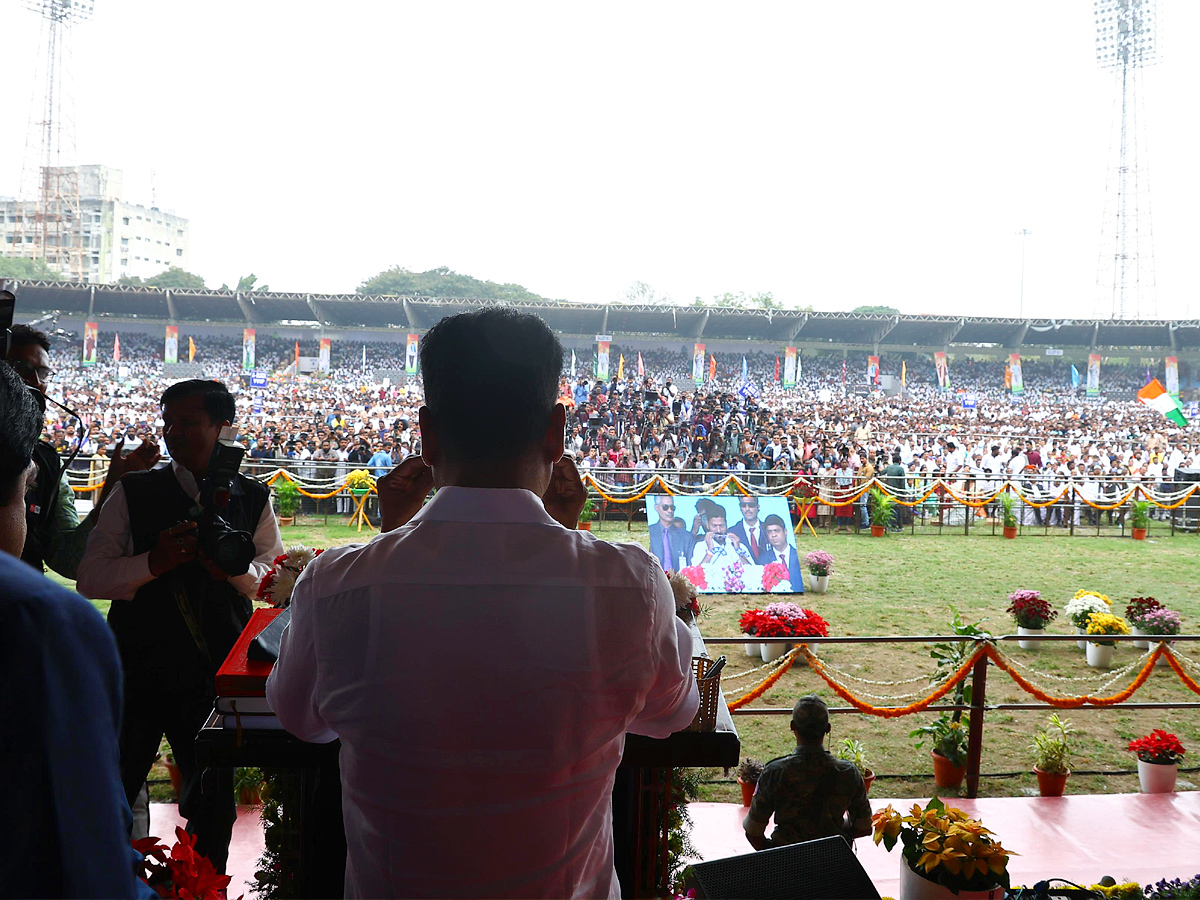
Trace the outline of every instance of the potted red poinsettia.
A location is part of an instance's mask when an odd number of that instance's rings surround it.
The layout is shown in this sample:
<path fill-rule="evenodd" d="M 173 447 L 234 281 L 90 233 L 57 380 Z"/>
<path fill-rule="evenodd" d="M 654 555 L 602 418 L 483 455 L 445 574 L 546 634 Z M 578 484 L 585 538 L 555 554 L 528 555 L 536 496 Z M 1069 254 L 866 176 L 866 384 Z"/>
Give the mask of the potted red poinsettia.
<path fill-rule="evenodd" d="M 1157 729 L 1146 736 L 1131 741 L 1128 748 L 1137 755 L 1140 786 L 1143 793 L 1170 793 L 1174 791 L 1179 761 L 1185 754 L 1186 750 L 1176 735 Z"/>
<path fill-rule="evenodd" d="M 195 836 L 189 834 L 181 827 L 175 827 L 177 843 L 170 849 L 157 837 L 152 836 L 132 842 L 134 849 L 144 856 L 139 875 L 161 898 L 177 898 L 191 900 L 225 900 L 227 888 L 231 880 L 231 876 L 218 874 L 210 860 L 195 851 Z"/>

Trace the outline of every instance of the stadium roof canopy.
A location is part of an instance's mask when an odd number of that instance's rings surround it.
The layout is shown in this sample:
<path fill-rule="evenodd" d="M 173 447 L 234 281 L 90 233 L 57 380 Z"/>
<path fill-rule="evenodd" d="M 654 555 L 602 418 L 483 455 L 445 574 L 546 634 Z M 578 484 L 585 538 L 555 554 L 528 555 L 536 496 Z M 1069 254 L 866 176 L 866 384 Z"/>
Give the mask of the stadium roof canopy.
<path fill-rule="evenodd" d="M 310 325 L 341 329 L 424 331 L 447 315 L 500 303 L 538 313 L 558 333 L 579 336 L 649 337 L 686 341 L 746 341 L 812 347 L 868 346 L 899 351 L 953 348 L 1012 348 L 1027 347 L 1167 350 L 1175 352 L 1200 351 L 1200 320 L 1029 319 L 922 315 L 870 315 L 849 313 L 629 304 L 593 305 L 563 301 L 542 303 L 443 298 L 260 292 L 241 293 L 31 281 L 11 281 L 21 313 L 53 313 L 99 321 L 112 320 L 262 326 Z"/>

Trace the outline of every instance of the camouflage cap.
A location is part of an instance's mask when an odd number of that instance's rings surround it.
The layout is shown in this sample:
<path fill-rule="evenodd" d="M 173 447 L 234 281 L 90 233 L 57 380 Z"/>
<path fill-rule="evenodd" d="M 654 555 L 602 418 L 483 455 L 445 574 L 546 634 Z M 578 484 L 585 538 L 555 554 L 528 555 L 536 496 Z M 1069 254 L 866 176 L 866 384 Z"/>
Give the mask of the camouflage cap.
<path fill-rule="evenodd" d="M 794 705 L 792 715 L 792 723 L 797 729 L 810 731 L 819 730 L 823 732 L 825 727 L 829 725 L 829 716 L 827 704 L 819 696 L 810 694 L 799 698 Z"/>

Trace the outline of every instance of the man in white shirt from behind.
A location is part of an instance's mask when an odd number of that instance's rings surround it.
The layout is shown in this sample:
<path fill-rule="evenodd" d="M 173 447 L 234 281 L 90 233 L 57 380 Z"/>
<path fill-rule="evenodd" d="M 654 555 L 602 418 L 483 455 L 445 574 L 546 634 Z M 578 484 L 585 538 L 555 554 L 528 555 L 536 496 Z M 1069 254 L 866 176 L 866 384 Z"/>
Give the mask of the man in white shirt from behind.
<path fill-rule="evenodd" d="M 267 684 L 267 698 L 286 729 L 307 741 L 339 740 L 347 851 L 346 897 L 620 897 L 613 861 L 611 791 L 627 731 L 662 738 L 689 725 L 698 705 L 689 632 L 675 616 L 673 594 L 657 561 L 638 546 L 609 544 L 574 528 L 587 495 L 574 465 L 563 453 L 565 409 L 556 402 L 563 350 L 541 319 L 501 307 L 446 318 L 424 337 L 420 350 L 427 404 L 420 411 L 422 455 L 408 460 L 379 482 L 384 533 L 368 544 L 329 549 L 297 581 L 279 660 Z M 486 381 L 496 388 L 485 403 L 479 403 L 477 385 Z M 420 503 L 434 485 L 438 495 L 422 509 Z M 484 447 L 474 438 L 480 432 L 494 436 Z"/>

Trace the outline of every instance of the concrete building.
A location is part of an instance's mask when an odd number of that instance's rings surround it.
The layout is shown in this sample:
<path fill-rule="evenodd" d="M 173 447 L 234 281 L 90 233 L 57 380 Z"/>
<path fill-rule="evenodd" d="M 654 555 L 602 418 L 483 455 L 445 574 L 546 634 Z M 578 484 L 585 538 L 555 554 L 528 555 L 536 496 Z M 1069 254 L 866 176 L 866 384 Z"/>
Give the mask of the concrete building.
<path fill-rule="evenodd" d="M 113 283 L 125 276 L 152 277 L 171 267 L 189 268 L 189 220 L 155 208 L 125 202 L 122 198 L 123 177 L 121 171 L 98 165 L 88 165 L 72 169 L 52 170 L 53 182 L 65 196 L 62 202 L 63 208 L 73 211 L 76 205 L 74 184 L 78 185 L 78 210 L 81 251 L 70 263 L 67 254 L 52 246 L 48 251 L 42 247 L 37 202 L 0 198 L 0 256 L 46 259 L 67 280 L 98 284 Z M 69 234 L 74 217 L 68 213 L 61 229 Z"/>

